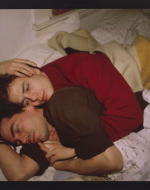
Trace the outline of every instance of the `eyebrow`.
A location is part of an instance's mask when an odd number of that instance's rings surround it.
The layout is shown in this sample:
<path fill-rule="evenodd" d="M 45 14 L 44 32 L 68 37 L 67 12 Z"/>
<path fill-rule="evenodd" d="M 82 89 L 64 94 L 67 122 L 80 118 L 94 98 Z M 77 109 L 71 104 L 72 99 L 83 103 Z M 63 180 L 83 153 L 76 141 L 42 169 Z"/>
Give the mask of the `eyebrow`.
<path fill-rule="evenodd" d="M 22 94 L 24 94 L 24 86 L 25 80 L 22 84 Z"/>
<path fill-rule="evenodd" d="M 10 128 L 10 129 L 12 136 L 13 138 L 14 136 L 14 130 L 13 132 L 14 123 L 13 123 Z"/>

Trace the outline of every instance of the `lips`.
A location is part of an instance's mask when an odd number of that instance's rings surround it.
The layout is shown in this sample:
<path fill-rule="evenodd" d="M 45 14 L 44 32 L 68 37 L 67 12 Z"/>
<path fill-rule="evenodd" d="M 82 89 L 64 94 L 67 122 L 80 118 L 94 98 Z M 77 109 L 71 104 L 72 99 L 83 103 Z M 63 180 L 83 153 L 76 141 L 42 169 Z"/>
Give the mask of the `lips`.
<path fill-rule="evenodd" d="M 35 132 L 33 132 L 32 141 L 34 143 L 38 142 L 37 141 L 35 136 Z"/>

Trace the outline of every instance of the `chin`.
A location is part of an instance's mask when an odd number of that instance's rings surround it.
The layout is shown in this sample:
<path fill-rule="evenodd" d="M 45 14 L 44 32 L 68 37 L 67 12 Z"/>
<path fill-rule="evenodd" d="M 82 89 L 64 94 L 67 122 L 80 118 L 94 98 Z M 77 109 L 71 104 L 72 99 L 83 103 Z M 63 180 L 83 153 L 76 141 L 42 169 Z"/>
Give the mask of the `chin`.
<path fill-rule="evenodd" d="M 49 140 L 49 133 L 45 132 L 43 132 L 41 137 L 41 141 L 44 142 Z"/>

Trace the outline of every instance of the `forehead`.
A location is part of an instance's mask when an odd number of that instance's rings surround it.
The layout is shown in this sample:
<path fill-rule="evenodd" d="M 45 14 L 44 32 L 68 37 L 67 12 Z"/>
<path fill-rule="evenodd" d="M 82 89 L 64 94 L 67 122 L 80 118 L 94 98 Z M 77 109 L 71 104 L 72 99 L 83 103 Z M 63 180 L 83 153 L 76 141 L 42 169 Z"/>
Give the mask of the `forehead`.
<path fill-rule="evenodd" d="M 25 83 L 25 78 L 17 78 L 9 85 L 8 90 L 9 101 L 14 103 L 19 104 L 22 102 L 22 88 L 24 81 Z"/>
<path fill-rule="evenodd" d="M 0 134 L 2 137 L 3 138 L 8 141 L 10 139 L 11 141 L 12 134 L 11 136 L 11 131 L 10 130 L 11 126 L 13 123 L 11 118 L 3 118 L 1 121 L 0 130 Z"/>
<path fill-rule="evenodd" d="M 0 131 L 3 131 L 5 129 L 9 130 L 11 126 L 15 123 L 19 123 L 22 124 L 27 121 L 28 121 L 28 117 L 26 113 L 25 112 L 24 110 L 23 112 L 21 112 L 12 116 L 11 118 L 4 118 L 1 120 L 0 127 Z"/>
<path fill-rule="evenodd" d="M 18 77 L 14 79 L 14 81 L 19 82 L 21 82 L 25 80 L 35 81 L 41 78 L 42 77 L 44 76 L 40 74 L 35 74 L 29 77 L 27 76 L 23 78 L 22 77 Z M 14 84 L 13 81 L 12 84 Z"/>
<path fill-rule="evenodd" d="M 1 122 L 0 128 L 3 129 L 6 125 L 6 128 L 9 128 L 13 123 L 21 121 L 24 121 L 25 116 L 24 112 L 23 112 L 16 114 L 9 118 L 3 118 L 1 121 Z"/>
<path fill-rule="evenodd" d="M 22 113 L 16 114 L 12 117 L 10 118 L 3 118 L 1 121 L 0 130 L 0 134 L 2 137 L 4 139 L 13 143 L 14 143 L 14 139 L 12 135 L 12 131 L 11 131 L 13 126 L 17 125 L 26 126 L 26 119 L 25 115 L 26 116 L 24 112 L 20 112 Z"/>

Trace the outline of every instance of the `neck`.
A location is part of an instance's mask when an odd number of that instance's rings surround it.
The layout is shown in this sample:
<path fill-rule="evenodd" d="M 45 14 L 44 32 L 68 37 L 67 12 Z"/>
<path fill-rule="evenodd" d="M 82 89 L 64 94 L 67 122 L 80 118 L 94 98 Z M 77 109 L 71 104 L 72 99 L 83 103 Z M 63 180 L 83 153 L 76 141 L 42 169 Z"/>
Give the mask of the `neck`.
<path fill-rule="evenodd" d="M 48 121 L 46 119 L 47 118 L 45 118 L 47 125 L 49 132 L 49 139 L 50 137 L 51 136 L 55 134 L 53 134 L 54 132 L 54 127 L 53 129 L 52 125 L 50 125 Z M 38 113 L 39 114 L 42 116 L 43 116 L 43 108 L 37 108 L 35 109 Z"/>
<path fill-rule="evenodd" d="M 42 117 L 43 115 L 43 108 L 37 108 L 35 109 L 37 113 L 38 112 Z"/>

